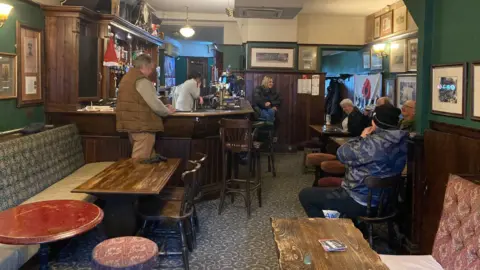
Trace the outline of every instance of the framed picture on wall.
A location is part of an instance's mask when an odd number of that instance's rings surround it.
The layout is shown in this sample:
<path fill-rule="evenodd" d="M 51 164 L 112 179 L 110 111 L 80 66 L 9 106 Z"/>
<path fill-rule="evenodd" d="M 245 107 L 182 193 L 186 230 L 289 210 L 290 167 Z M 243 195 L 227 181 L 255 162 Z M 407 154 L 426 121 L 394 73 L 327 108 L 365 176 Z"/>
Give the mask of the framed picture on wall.
<path fill-rule="evenodd" d="M 395 41 L 390 42 L 390 72 L 395 73 L 399 73 L 406 72 L 407 66 L 406 68 L 407 62 L 406 55 L 407 51 L 406 44 L 406 40 L 399 40 Z"/>
<path fill-rule="evenodd" d="M 472 63 L 471 67 L 472 81 L 472 99 L 471 108 L 472 113 L 471 118 L 474 120 L 480 121 L 480 61 L 478 62 Z"/>
<path fill-rule="evenodd" d="M 408 71 L 417 71 L 417 67 L 418 47 L 418 38 L 416 38 L 408 40 L 407 48 L 408 54 L 407 67 Z"/>
<path fill-rule="evenodd" d="M 376 39 L 380 38 L 381 34 L 381 19 L 380 17 L 376 17 L 374 20 L 374 39 Z"/>
<path fill-rule="evenodd" d="M 381 37 L 387 36 L 393 33 L 393 11 L 389 11 L 381 16 Z"/>
<path fill-rule="evenodd" d="M 466 80 L 466 64 L 459 63 L 461 64 L 435 65 L 432 66 L 432 113 L 455 117 L 463 118 L 465 115 L 465 102 L 466 94 L 465 96 Z"/>
<path fill-rule="evenodd" d="M 317 55 L 318 47 L 314 46 L 299 46 L 298 65 L 298 69 L 304 71 L 316 71 L 317 69 Z"/>
<path fill-rule="evenodd" d="M 396 104 L 396 97 L 395 92 L 396 80 L 395 78 L 391 78 L 389 79 L 385 79 L 384 84 L 384 91 L 385 91 L 383 96 L 385 96 L 389 98 L 391 100 L 392 104 Z"/>
<path fill-rule="evenodd" d="M 374 51 L 372 47 L 370 52 L 371 58 L 371 70 L 382 70 L 383 68 L 383 58 L 375 52 Z"/>
<path fill-rule="evenodd" d="M 393 24 L 393 32 L 395 33 L 402 32 L 407 30 L 407 19 L 408 21 L 407 12 L 407 8 L 405 5 L 394 10 L 393 15 L 394 15 Z"/>
<path fill-rule="evenodd" d="M 17 62 L 16 55 L 14 54 L 0 53 L 0 99 L 11 99 L 17 97 Z"/>
<path fill-rule="evenodd" d="M 364 53 L 363 51 L 363 68 L 366 69 L 370 69 L 371 67 L 371 56 L 369 51 L 365 51 Z"/>
<path fill-rule="evenodd" d="M 417 82 L 417 75 L 415 74 L 406 74 L 404 75 L 398 75 L 396 81 L 396 94 L 395 98 L 396 102 L 396 107 L 401 108 L 406 101 L 411 100 L 416 100 Z"/>
<path fill-rule="evenodd" d="M 43 34 L 42 30 L 28 27 L 17 22 L 17 27 L 16 31 L 17 37 L 18 72 L 18 87 L 17 106 L 20 107 L 43 103 L 43 93 L 42 70 L 42 54 Z"/>
<path fill-rule="evenodd" d="M 250 53 L 250 68 L 290 69 L 294 69 L 295 67 L 294 63 L 295 48 L 251 48 Z"/>

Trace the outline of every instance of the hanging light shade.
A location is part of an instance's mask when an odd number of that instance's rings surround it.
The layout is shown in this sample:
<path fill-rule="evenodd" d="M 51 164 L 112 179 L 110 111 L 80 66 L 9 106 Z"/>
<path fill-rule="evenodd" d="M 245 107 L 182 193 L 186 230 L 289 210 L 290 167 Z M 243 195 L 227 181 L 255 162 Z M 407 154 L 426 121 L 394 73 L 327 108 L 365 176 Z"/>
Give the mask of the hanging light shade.
<path fill-rule="evenodd" d="M 188 38 L 192 37 L 195 33 L 194 29 L 189 25 L 188 11 L 188 7 L 186 7 L 187 16 L 186 17 L 186 25 L 180 29 L 180 34 L 186 38 Z"/>

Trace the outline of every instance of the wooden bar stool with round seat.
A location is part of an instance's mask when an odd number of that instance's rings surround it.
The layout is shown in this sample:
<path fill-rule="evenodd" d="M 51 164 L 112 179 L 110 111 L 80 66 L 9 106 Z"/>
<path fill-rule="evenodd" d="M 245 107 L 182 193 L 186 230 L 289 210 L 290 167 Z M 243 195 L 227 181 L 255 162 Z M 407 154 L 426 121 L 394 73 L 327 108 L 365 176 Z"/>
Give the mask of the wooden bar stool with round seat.
<path fill-rule="evenodd" d="M 92 261 L 92 268 L 95 270 L 111 270 L 115 269 L 132 270 L 145 270 L 154 269 L 157 265 L 158 247 L 156 243 L 146 238 L 130 236 L 132 237 L 121 237 L 109 239 L 102 242 L 95 247 L 92 253 L 93 260 Z"/>
<path fill-rule="evenodd" d="M 261 181 L 260 154 L 261 142 L 253 142 L 252 125 L 248 119 L 222 119 L 220 129 L 222 144 L 222 153 L 223 173 L 219 208 L 217 213 L 221 214 L 224 204 L 226 195 L 240 194 L 245 200 L 247 212 L 247 216 L 250 217 L 251 209 L 251 193 L 257 191 L 259 203 L 259 207 L 261 207 Z M 250 171 L 246 175 L 246 179 L 238 179 L 238 170 L 235 170 L 238 164 L 234 164 L 235 160 L 234 156 L 246 155 L 246 164 Z M 228 155 L 230 155 L 231 164 L 230 169 L 227 167 L 228 159 Z M 253 173 L 255 179 L 251 179 Z"/>

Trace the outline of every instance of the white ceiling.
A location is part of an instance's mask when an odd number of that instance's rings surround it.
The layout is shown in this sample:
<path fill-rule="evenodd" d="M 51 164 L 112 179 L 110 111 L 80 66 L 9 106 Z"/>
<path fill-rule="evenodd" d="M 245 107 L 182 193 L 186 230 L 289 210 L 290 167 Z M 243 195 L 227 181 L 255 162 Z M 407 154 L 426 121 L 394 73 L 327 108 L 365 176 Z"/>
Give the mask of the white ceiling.
<path fill-rule="evenodd" d="M 308 14 L 320 14 L 343 15 L 351 15 L 366 16 L 380 10 L 388 5 L 391 5 L 399 0 L 305 0 L 304 8 L 301 13 Z M 185 12 L 185 6 L 189 6 L 189 11 L 193 13 L 225 13 L 225 8 L 235 6 L 235 0 L 147 0 L 150 5 L 155 9 L 159 11 L 176 12 Z M 255 0 L 258 1 L 262 1 L 262 5 L 270 7 L 275 7 L 285 0 Z M 249 2 L 246 0 L 237 0 L 240 2 Z M 296 0 L 287 0 L 291 2 Z"/>
<path fill-rule="evenodd" d="M 397 0 L 308 0 L 304 5 L 301 13 L 306 14 L 320 14 L 343 15 L 351 15 L 366 16 L 376 12 L 387 6 L 399 1 Z"/>

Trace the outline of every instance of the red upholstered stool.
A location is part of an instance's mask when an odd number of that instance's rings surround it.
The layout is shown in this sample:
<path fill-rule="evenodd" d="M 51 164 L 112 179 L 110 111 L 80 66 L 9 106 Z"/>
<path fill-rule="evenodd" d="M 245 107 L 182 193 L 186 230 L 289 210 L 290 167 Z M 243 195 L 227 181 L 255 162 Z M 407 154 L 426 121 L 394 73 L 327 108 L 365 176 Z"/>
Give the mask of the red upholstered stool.
<path fill-rule="evenodd" d="M 158 248 L 157 244 L 149 239 L 138 237 L 120 237 L 106 240 L 96 246 L 93 252 L 92 268 L 98 270 L 122 269 L 129 270 L 146 270 L 153 269 L 157 265 Z"/>
<path fill-rule="evenodd" d="M 329 175 L 340 176 L 345 174 L 345 166 L 340 161 L 336 160 L 332 160 L 330 161 L 326 161 L 322 162 L 320 167 L 323 172 Z"/>
<path fill-rule="evenodd" d="M 325 177 L 320 179 L 319 178 L 317 186 L 320 187 L 340 187 L 343 180 L 342 178 L 334 177 Z"/>

